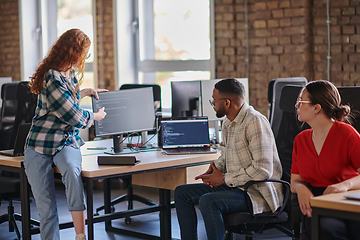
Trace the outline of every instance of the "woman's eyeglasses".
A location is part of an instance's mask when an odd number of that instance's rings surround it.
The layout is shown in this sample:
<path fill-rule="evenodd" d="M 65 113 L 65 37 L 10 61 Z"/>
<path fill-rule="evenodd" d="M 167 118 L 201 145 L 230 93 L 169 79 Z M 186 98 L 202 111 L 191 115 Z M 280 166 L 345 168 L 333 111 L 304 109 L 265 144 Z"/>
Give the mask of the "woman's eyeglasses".
<path fill-rule="evenodd" d="M 297 99 L 296 104 L 294 105 L 298 105 L 303 103 L 306 104 L 311 104 L 311 101 L 309 100 L 305 100 Z"/>
<path fill-rule="evenodd" d="M 91 57 L 91 53 L 87 53 L 86 55 L 86 59 L 89 59 Z"/>

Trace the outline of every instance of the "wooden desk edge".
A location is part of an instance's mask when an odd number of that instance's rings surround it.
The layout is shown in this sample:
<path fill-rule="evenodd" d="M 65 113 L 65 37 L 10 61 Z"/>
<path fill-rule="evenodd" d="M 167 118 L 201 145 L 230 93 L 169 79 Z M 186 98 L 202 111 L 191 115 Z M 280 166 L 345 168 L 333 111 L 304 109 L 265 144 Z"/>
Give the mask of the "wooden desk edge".
<path fill-rule="evenodd" d="M 331 194 L 319 196 L 312 199 L 311 200 L 311 206 L 313 207 L 329 209 L 344 211 L 360 213 L 360 201 L 346 199 L 344 196 L 345 195 L 355 192 L 360 190 L 355 190 L 357 191 L 351 191 Z"/>

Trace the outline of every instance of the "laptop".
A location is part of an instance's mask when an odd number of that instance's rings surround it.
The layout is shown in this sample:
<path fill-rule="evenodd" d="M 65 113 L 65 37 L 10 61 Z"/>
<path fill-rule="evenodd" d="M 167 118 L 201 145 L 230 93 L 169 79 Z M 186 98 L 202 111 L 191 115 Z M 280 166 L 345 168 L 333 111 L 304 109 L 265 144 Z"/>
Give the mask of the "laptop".
<path fill-rule="evenodd" d="M 23 156 L 24 154 L 24 147 L 27 136 L 31 126 L 31 123 L 21 123 L 18 129 L 14 145 L 14 149 L 2 150 L 0 152 L 1 155 L 12 156 L 10 157 Z"/>
<path fill-rule="evenodd" d="M 161 127 L 161 143 L 163 152 L 168 155 L 181 154 L 196 154 L 213 153 L 218 152 L 210 147 L 210 143 L 208 123 L 208 117 L 195 117 L 193 118 L 162 118 L 160 123 Z"/>
<path fill-rule="evenodd" d="M 345 198 L 351 200 L 358 200 L 359 202 L 360 198 L 360 192 L 354 192 L 356 193 L 347 194 L 349 195 L 344 195 Z"/>

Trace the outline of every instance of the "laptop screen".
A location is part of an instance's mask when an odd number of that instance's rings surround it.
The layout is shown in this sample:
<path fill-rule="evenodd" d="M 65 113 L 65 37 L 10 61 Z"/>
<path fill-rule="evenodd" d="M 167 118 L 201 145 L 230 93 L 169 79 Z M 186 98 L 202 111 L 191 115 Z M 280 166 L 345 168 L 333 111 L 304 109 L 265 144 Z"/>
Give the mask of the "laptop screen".
<path fill-rule="evenodd" d="M 205 116 L 205 118 L 178 119 L 162 119 L 161 122 L 162 142 L 162 146 L 164 149 L 169 148 L 194 147 L 210 147 L 209 133 L 208 124 L 208 120 Z"/>

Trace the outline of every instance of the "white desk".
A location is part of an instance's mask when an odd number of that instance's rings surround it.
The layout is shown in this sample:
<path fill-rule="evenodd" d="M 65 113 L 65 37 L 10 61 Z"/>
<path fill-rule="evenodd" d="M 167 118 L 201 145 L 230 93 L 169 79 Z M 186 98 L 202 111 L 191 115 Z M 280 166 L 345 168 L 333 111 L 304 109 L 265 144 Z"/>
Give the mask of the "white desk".
<path fill-rule="evenodd" d="M 112 139 L 87 142 L 81 149 L 83 155 L 82 170 L 82 175 L 85 185 L 87 204 L 87 212 L 88 240 L 94 239 L 94 223 L 105 221 L 106 230 L 114 231 L 123 234 L 130 234 L 141 238 L 162 239 L 171 239 L 171 223 L 170 190 L 175 188 L 178 184 L 183 184 L 193 182 L 192 177 L 199 173 L 203 173 L 203 169 L 208 168 L 195 167 L 202 165 L 207 164 L 212 160 L 218 158 L 219 154 L 174 155 L 168 156 L 158 151 L 142 152 L 134 154 L 141 162 L 134 166 L 98 166 L 97 161 L 97 156 L 103 153 L 105 150 L 87 150 L 88 147 L 107 147 L 109 151 L 112 144 Z M 111 191 L 110 182 L 110 178 L 125 176 L 133 174 L 134 184 L 149 186 L 159 188 L 159 205 L 126 211 L 111 213 L 110 208 L 110 195 Z M 31 234 L 39 233 L 39 229 L 30 229 L 30 216 L 29 187 L 25 173 L 23 163 L 23 157 L 12 157 L 0 156 L 0 169 L 20 173 L 21 187 L 21 213 L 23 218 L 22 231 L 23 239 L 27 240 L 31 238 Z M 110 220 L 152 212 L 160 211 L 160 237 L 139 233 L 137 235 L 132 232 L 112 227 Z M 93 217 L 93 180 L 104 179 L 104 194 L 105 214 Z M 72 227 L 72 223 L 65 223 L 60 225 L 60 229 Z M 160 179 L 157 180 L 152 177 L 154 171 Z M 200 169 L 200 172 L 195 171 Z"/>
<path fill-rule="evenodd" d="M 360 201 L 352 200 L 348 200 L 343 196 L 360 190 L 355 190 L 357 191 L 352 191 L 323 195 L 311 199 L 312 213 L 312 225 L 311 229 L 312 235 L 312 240 L 316 240 L 319 239 L 319 217 L 322 216 L 338 217 L 339 218 L 355 220 L 360 221 Z"/>

